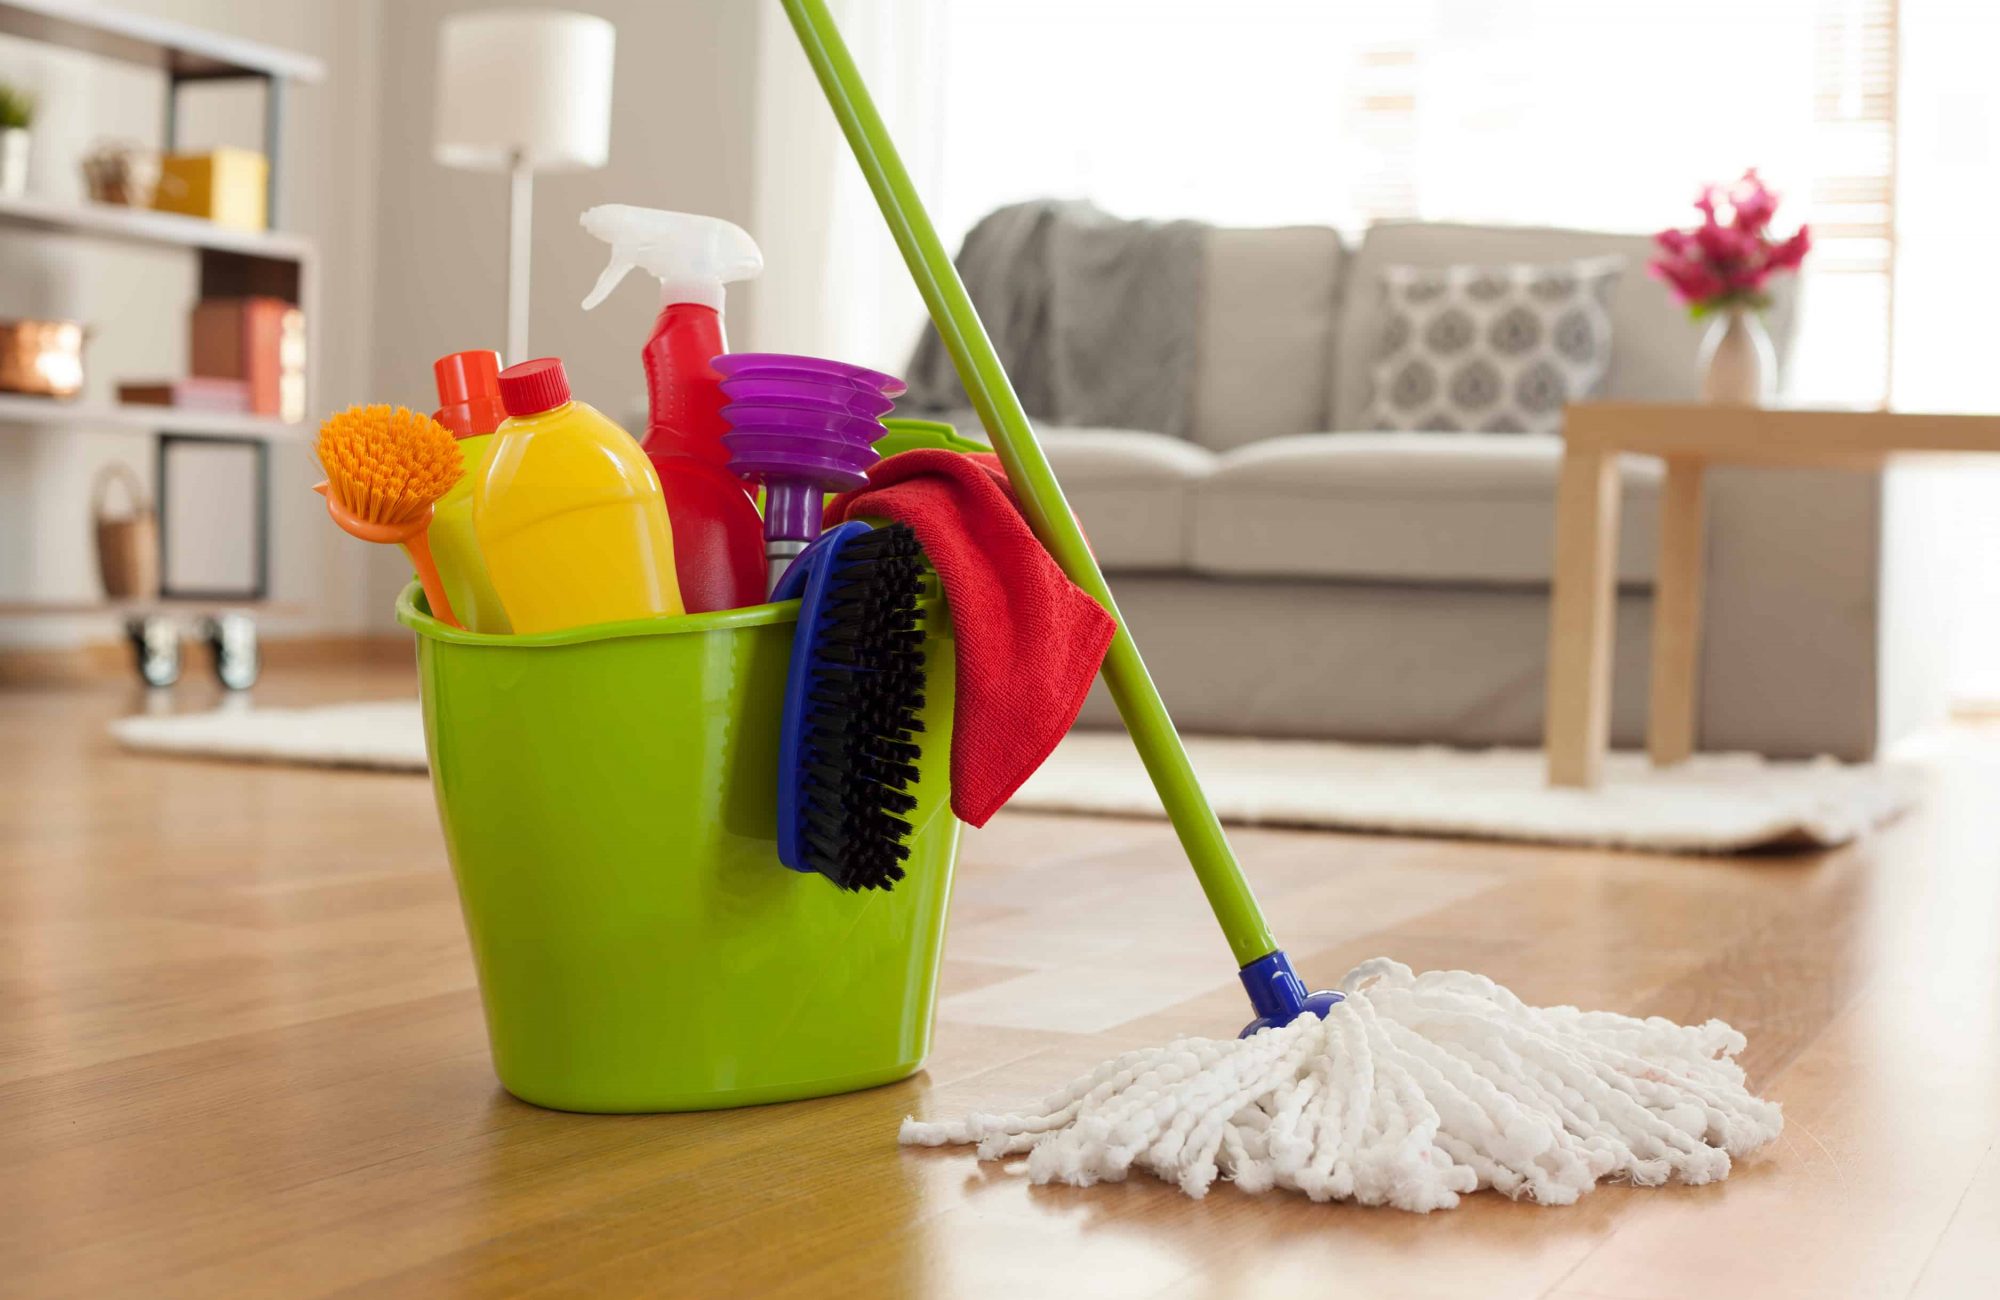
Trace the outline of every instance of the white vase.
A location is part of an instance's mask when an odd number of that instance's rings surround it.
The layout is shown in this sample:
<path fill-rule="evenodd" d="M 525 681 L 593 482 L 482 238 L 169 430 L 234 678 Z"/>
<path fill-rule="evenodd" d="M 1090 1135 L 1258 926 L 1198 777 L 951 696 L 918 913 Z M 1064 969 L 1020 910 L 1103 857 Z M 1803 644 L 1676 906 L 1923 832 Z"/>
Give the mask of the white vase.
<path fill-rule="evenodd" d="M 1774 347 L 1760 315 L 1751 309 L 1739 307 L 1724 310 L 1713 318 L 1702 341 L 1699 364 L 1702 370 L 1701 399 L 1707 403 L 1760 406 L 1771 400 L 1775 393 L 1777 367 Z"/>

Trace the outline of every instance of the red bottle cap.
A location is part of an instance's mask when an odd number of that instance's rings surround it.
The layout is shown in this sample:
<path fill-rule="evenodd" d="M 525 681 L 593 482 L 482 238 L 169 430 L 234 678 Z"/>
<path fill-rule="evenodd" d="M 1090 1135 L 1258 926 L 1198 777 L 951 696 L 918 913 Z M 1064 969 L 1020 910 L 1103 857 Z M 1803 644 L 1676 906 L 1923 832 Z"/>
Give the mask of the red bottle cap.
<path fill-rule="evenodd" d="M 501 399 L 499 383 L 500 355 L 493 350 L 469 350 L 450 354 L 435 360 L 433 369 L 441 407 L 432 417 L 460 438 L 491 434 L 508 414 Z"/>
<path fill-rule="evenodd" d="M 571 400 L 571 392 L 562 362 L 556 358 L 542 358 L 520 363 L 501 371 L 498 377 L 500 393 L 509 416 L 520 417 L 555 409 Z"/>

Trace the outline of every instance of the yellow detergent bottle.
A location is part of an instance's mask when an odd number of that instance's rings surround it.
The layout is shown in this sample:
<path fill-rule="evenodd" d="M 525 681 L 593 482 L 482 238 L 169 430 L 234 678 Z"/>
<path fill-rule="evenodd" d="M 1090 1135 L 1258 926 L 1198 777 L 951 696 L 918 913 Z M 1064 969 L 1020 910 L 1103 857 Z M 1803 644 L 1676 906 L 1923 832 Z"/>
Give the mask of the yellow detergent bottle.
<path fill-rule="evenodd" d="M 585 403 L 573 401 L 561 361 L 549 357 L 515 365 L 500 373 L 500 390 L 507 412 L 474 490 L 472 518 L 488 573 L 516 633 L 539 633 L 598 623 L 681 613 L 670 524 L 656 473 L 644 453 L 625 431 Z"/>
<path fill-rule="evenodd" d="M 431 548 L 447 598 L 463 625 L 474 632 L 506 635 L 513 629 L 490 579 L 475 531 L 472 515 L 474 487 L 483 474 L 495 432 L 506 416 L 499 392 L 499 355 L 489 349 L 451 353 L 433 363 L 441 408 L 432 417 L 457 437 L 465 468 L 462 478 L 437 502 L 429 534 Z"/>

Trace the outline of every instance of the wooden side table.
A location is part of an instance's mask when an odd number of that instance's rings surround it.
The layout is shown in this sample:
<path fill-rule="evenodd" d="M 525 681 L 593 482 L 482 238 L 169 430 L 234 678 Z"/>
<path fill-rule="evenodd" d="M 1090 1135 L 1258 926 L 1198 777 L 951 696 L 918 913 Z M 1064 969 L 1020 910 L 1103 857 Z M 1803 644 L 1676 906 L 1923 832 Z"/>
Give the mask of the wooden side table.
<path fill-rule="evenodd" d="M 1694 749 L 1703 570 L 1704 478 L 1710 464 L 1872 469 L 1903 453 L 2000 453 L 2000 416 L 1604 402 L 1575 405 L 1565 413 L 1565 447 L 1558 489 L 1553 590 L 1544 735 L 1550 785 L 1585 788 L 1597 785 L 1608 743 L 1612 624 L 1616 595 L 1620 454 L 1661 456 L 1666 462 L 1654 596 L 1648 751 L 1656 767 L 1684 761 Z"/>

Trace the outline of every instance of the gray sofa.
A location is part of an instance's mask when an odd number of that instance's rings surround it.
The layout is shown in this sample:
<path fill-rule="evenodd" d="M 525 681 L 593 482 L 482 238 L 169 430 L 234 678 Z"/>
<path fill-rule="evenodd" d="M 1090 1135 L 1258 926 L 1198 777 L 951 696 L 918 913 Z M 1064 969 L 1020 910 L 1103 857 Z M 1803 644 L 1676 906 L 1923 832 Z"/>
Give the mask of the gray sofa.
<path fill-rule="evenodd" d="M 1613 304 L 1613 355 L 1605 395 L 1629 400 L 1694 397 L 1699 330 L 1642 269 L 1650 244 L 1640 237 L 1545 229 L 1394 222 L 1374 227 L 1352 250 L 1329 228 L 1216 229 L 1207 236 L 1192 436 L 1185 440 L 1131 430 L 1044 428 L 1044 443 L 1175 717 L 1191 731 L 1475 745 L 1540 743 L 1554 495 L 1561 441 L 1553 435 L 1378 434 L 1361 427 L 1384 266 L 1562 261 L 1609 252 L 1630 259 Z M 1938 677 L 1920 633 L 1893 639 L 1886 613 L 1899 572 L 1924 568 L 1895 537 L 1894 474 L 1729 469 L 1712 476 L 1699 742 L 1704 748 L 1863 758 L 1940 707 Z M 1641 744 L 1659 464 L 1635 458 L 1626 464 L 1613 743 Z M 1085 725 L 1116 721 L 1100 683 L 1083 713 Z M 1781 353 L 1792 334 L 1788 300 L 1770 318 Z M 1906 614 L 1921 604 L 1914 581 L 1894 602 Z"/>

